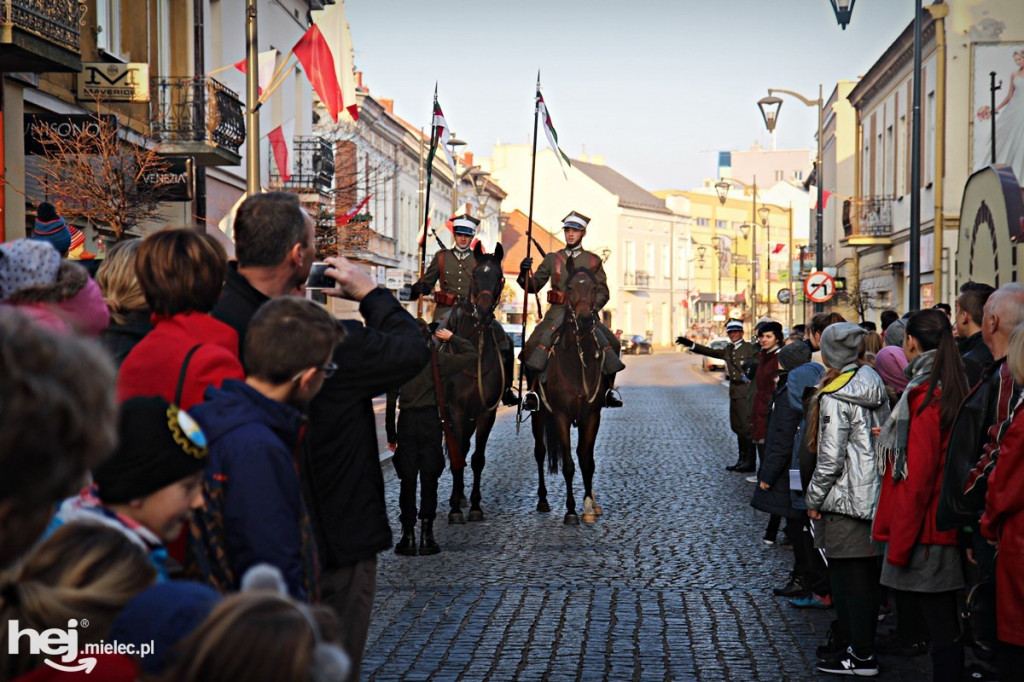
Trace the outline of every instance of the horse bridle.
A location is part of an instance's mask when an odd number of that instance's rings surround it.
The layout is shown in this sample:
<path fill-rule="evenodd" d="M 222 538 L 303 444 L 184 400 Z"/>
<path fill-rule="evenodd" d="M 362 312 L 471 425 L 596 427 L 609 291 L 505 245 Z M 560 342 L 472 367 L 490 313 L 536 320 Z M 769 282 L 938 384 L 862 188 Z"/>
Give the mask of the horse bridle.
<path fill-rule="evenodd" d="M 596 381 L 593 392 L 589 390 L 586 374 L 586 365 L 582 343 L 582 338 L 580 326 L 580 319 L 569 299 L 567 286 L 566 314 L 568 320 L 572 321 L 575 333 L 577 352 L 581 365 L 581 378 L 583 385 L 583 392 L 588 404 L 595 400 L 600 390 L 600 378 Z M 586 275 L 595 287 L 598 283 L 596 276 L 588 270 L 584 269 L 576 270 Z M 596 332 L 596 325 L 592 324 L 587 332 L 593 337 L 599 349 L 601 345 Z M 591 299 L 591 311 L 589 315 L 596 322 L 596 311 L 593 310 L 594 303 Z"/>
<path fill-rule="evenodd" d="M 472 291 L 477 285 L 476 279 L 471 278 L 471 289 L 469 298 L 457 307 L 457 311 L 464 314 L 468 312 L 475 322 L 469 336 L 477 335 L 477 383 L 478 393 L 482 404 L 484 403 L 483 368 L 484 334 L 494 318 L 494 312 L 500 300 L 500 295 L 504 288 L 505 280 L 503 274 L 497 281 L 496 291 L 485 289 L 481 291 Z M 481 316 L 475 301 L 483 293 L 491 293 L 492 302 L 485 313 Z M 505 376 L 505 368 L 498 349 L 498 339 L 495 337 L 495 349 L 498 354 L 498 365 L 501 376 L 501 385 L 504 386 Z M 489 411 L 497 408 L 501 401 L 501 391 L 495 405 L 485 408 Z"/>

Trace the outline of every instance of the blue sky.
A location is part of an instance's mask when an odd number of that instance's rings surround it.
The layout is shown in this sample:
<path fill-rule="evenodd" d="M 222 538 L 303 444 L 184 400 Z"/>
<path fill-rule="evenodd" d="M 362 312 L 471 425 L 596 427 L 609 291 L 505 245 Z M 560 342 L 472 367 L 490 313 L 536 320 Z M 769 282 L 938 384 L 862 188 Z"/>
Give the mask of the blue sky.
<path fill-rule="evenodd" d="M 912 19 L 914 0 L 857 0 L 850 27 L 840 30 L 828 0 L 437 0 L 347 0 L 346 8 L 355 50 L 355 61 L 373 95 L 395 99 L 396 114 L 427 128 L 435 80 L 449 126 L 479 156 L 488 156 L 493 143 L 528 143 L 532 131 L 534 83 L 540 68 L 544 95 L 564 150 L 572 157 L 585 153 L 603 155 L 609 165 L 650 190 L 693 187 L 714 174 L 717 151 L 771 145 L 755 102 L 771 87 L 788 88 L 816 98 L 818 83 L 824 83 L 826 99 L 837 80 L 852 79 L 865 72 Z M 816 130 L 815 110 L 789 98 L 780 111 L 777 148 L 812 147 Z"/>

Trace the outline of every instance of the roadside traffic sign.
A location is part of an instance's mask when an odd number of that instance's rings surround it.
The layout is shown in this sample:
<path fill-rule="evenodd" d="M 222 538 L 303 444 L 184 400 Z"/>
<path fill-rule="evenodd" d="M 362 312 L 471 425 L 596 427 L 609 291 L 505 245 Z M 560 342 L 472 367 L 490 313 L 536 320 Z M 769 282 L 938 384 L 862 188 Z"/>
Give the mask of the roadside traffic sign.
<path fill-rule="evenodd" d="M 836 286 L 833 277 L 824 271 L 817 271 L 810 274 L 804 281 L 804 290 L 805 294 L 809 300 L 815 303 L 824 303 L 830 300 L 836 292 Z"/>
<path fill-rule="evenodd" d="M 791 293 L 789 289 L 782 289 L 777 292 L 777 297 L 780 303 L 786 304 L 790 303 L 791 299 Z"/>

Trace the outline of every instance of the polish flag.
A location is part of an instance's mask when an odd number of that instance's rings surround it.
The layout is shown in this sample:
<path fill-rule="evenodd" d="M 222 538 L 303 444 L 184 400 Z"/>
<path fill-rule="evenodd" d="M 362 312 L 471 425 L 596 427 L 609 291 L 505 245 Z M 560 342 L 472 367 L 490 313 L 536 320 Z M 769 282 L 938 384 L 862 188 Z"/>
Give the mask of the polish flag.
<path fill-rule="evenodd" d="M 291 50 L 301 63 L 312 86 L 335 122 L 342 111 L 347 111 L 355 121 L 359 118 L 356 100 L 351 38 L 342 3 L 335 3 L 322 10 L 312 11 L 313 24 Z"/>
<path fill-rule="evenodd" d="M 258 64 L 258 80 L 259 94 L 261 95 L 270 84 L 276 67 L 276 61 L 278 52 L 275 48 L 258 54 L 257 60 Z M 234 64 L 235 68 L 245 75 L 247 72 L 247 59 L 242 59 Z"/>
<path fill-rule="evenodd" d="M 344 215 L 338 216 L 336 223 L 337 227 L 342 227 L 350 222 L 366 205 L 373 196 L 371 193 L 352 209 Z"/>
<path fill-rule="evenodd" d="M 426 231 L 421 224 L 417 237 L 417 243 L 420 247 L 425 243 L 426 239 Z M 430 225 L 431 219 L 427 218 L 426 224 L 426 228 L 430 230 Z"/>
<path fill-rule="evenodd" d="M 822 191 L 822 210 L 826 209 L 830 198 L 834 193 L 824 189 Z M 817 210 L 817 202 L 816 197 L 813 203 L 812 210 Z M 816 187 L 812 193 L 815 198 L 817 192 Z"/>
<path fill-rule="evenodd" d="M 282 182 L 287 183 L 291 179 L 294 157 L 294 137 L 295 123 L 294 118 L 272 129 L 268 134 L 268 138 L 274 159 Z"/>

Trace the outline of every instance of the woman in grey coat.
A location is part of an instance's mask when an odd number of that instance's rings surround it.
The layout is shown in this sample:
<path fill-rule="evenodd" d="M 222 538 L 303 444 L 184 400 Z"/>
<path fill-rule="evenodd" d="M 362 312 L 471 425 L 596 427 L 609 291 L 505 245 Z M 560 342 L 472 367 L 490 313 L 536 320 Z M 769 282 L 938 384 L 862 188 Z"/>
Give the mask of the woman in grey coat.
<path fill-rule="evenodd" d="M 818 671 L 848 675 L 871 676 L 877 674 L 878 666 L 873 649 L 880 595 L 879 580 L 881 554 L 871 537 L 871 526 L 877 503 L 881 480 L 877 465 L 874 431 L 889 417 L 888 397 L 881 377 L 869 366 L 858 364 L 863 329 L 852 323 L 840 323 L 828 326 L 821 338 L 822 357 L 828 367 L 817 401 L 817 462 L 805 496 L 809 516 L 815 521 L 816 546 L 824 550 L 828 561 L 833 600 L 842 638 L 852 645 L 835 658 L 822 660 L 817 666 Z"/>

